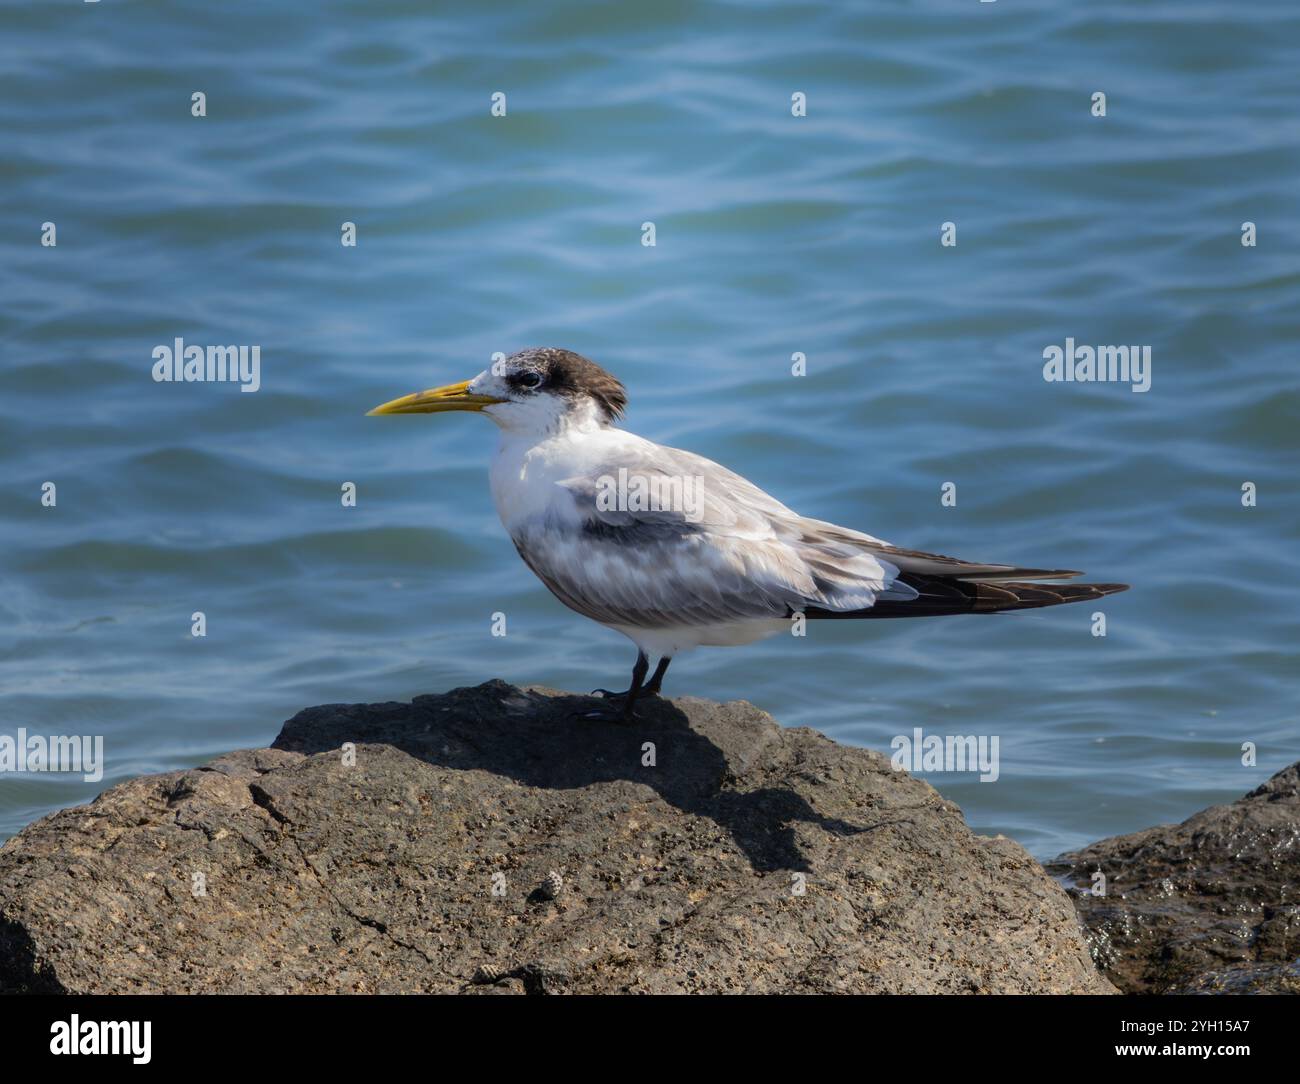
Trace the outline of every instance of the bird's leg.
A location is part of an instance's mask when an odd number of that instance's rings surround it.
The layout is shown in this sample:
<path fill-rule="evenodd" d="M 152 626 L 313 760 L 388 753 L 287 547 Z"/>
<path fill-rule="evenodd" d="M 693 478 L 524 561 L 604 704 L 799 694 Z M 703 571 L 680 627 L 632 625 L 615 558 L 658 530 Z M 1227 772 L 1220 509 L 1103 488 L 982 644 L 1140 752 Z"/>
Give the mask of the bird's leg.
<path fill-rule="evenodd" d="M 663 678 L 671 662 L 671 656 L 663 656 L 660 660 L 650 680 L 643 689 L 643 694 L 650 695 L 659 695 Z"/>
<path fill-rule="evenodd" d="M 663 677 L 671 661 L 670 656 L 661 658 L 649 683 L 644 683 L 649 665 L 649 658 L 639 650 L 637 659 L 633 669 L 631 687 L 623 692 L 617 693 L 604 689 L 593 690 L 593 695 L 600 695 L 607 699 L 620 699 L 624 701 L 620 718 L 624 723 L 633 717 L 633 709 L 638 698 L 647 695 L 658 696 Z"/>
<path fill-rule="evenodd" d="M 621 721 L 628 722 L 633 718 L 634 707 L 637 699 L 641 693 L 643 684 L 648 667 L 648 659 L 643 653 L 639 652 L 637 661 L 634 665 L 631 686 L 626 692 Z"/>
<path fill-rule="evenodd" d="M 629 705 L 633 702 L 640 693 L 649 665 L 648 657 L 643 652 L 638 651 L 637 659 L 633 669 L 631 686 L 627 691 L 617 693 L 606 689 L 599 689 L 593 690 L 593 695 L 599 695 L 608 699 L 618 699 L 627 698 Z"/>

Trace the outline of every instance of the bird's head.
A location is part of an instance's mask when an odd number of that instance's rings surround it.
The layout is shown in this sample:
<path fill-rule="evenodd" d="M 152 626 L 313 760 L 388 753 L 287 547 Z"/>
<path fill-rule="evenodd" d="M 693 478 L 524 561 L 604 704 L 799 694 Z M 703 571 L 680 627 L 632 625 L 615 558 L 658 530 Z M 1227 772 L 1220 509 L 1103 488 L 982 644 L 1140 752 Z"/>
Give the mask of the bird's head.
<path fill-rule="evenodd" d="M 411 394 L 384 404 L 368 412 L 372 415 L 469 411 L 484 413 L 505 430 L 540 434 L 568 427 L 596 427 L 610 425 L 620 417 L 626 404 L 626 391 L 619 381 L 595 363 L 573 351 L 557 348 L 529 348 L 511 355 L 470 380 Z"/>

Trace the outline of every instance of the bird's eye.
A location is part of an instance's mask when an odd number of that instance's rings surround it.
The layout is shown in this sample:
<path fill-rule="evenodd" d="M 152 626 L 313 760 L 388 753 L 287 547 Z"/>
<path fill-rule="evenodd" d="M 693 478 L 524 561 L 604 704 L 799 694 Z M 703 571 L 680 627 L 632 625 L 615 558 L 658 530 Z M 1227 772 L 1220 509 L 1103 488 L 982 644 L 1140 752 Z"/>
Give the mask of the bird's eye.
<path fill-rule="evenodd" d="M 518 377 L 517 382 L 519 386 L 530 389 L 536 389 L 542 382 L 542 375 L 534 371 L 530 371 L 522 374 Z"/>

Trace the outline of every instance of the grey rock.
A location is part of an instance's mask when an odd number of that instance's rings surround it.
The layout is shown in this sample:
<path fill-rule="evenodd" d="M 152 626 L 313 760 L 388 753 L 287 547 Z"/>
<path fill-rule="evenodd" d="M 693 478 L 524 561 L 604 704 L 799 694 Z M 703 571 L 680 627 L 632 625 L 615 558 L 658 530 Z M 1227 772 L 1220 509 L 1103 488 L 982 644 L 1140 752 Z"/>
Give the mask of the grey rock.
<path fill-rule="evenodd" d="M 547 900 L 554 900 L 558 898 L 563 889 L 563 879 L 557 871 L 552 870 L 548 872 L 542 883 L 537 890 L 541 897 Z"/>
<path fill-rule="evenodd" d="M 1046 867 L 1072 890 L 1096 961 L 1124 992 L 1298 992 L 1300 986 L 1300 766 L 1296 763 L 1234 803 L 1207 808 L 1183 822 L 1106 839 L 1057 859 Z M 1106 877 L 1106 895 L 1097 897 L 1088 892 L 1095 870 Z"/>
<path fill-rule="evenodd" d="M 141 778 L 112 788 L 88 806 L 60 811 L 30 826 L 0 849 L 0 989 L 84 992 L 173 991 L 562 993 L 567 992 L 1114 992 L 1093 966 L 1068 897 L 1015 842 L 973 835 L 955 806 L 872 750 L 843 747 L 808 729 L 783 729 L 752 705 L 690 699 L 649 701 L 630 725 L 584 716 L 608 708 L 600 700 L 494 682 L 403 703 L 309 708 L 289 721 L 271 749 L 232 753 L 200 769 Z M 536 892 L 551 870 L 564 870 L 563 891 L 549 901 Z"/>

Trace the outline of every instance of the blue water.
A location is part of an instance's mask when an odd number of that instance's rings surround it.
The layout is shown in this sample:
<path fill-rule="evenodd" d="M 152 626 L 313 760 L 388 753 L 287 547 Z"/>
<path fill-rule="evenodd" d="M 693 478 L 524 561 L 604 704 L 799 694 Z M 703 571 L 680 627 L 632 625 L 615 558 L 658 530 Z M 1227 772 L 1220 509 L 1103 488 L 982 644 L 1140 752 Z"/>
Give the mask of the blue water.
<path fill-rule="evenodd" d="M 1296 698 L 1300 276 L 1300 9 L 1291 3 L 729 3 L 440 5 L 410 1 L 283 3 L 0 3 L 0 733 L 103 734 L 108 764 L 101 784 L 52 775 L 0 776 L 0 835 L 133 775 L 196 764 L 231 748 L 264 745 L 299 707 L 325 702 L 400 699 L 493 678 L 579 689 L 617 685 L 631 663 L 631 644 L 563 609 L 522 565 L 496 519 L 485 482 L 493 427 L 471 416 L 364 418 L 366 409 L 402 393 L 474 375 L 496 350 L 567 345 L 606 365 L 629 385 L 631 429 L 725 462 L 800 511 L 914 547 L 976 559 L 1079 569 L 1135 588 L 1104 603 L 988 618 L 827 625 L 744 649 L 704 651 L 674 664 L 667 691 L 754 701 L 781 721 L 882 750 L 911 730 L 999 737 L 1001 778 L 929 774 L 980 832 L 1009 834 L 1040 856 L 1236 797 L 1300 756 Z M 153 382 L 151 351 L 176 339 L 261 346 L 262 388 Z M 1043 348 L 1075 341 L 1152 347 L 1152 388 L 1043 381 Z M 1107 116 L 1090 115 L 1092 92 L 1107 93 Z M 356 248 L 339 244 L 344 221 L 357 223 Z M 193 92 L 207 94 L 207 117 L 190 116 Z M 507 116 L 489 115 L 493 92 L 507 94 Z M 1241 765 L 1241 743 L 1257 743 L 1258 765 Z M 41 506 L 43 482 L 57 483 L 57 507 Z M 791 116 L 792 93 L 807 94 L 807 117 Z M 490 635 L 495 611 L 508 615 L 508 636 Z M 793 352 L 807 355 L 808 376 L 790 375 Z M 207 614 L 207 637 L 191 636 L 193 612 Z M 357 507 L 341 505 L 343 482 L 358 485 Z M 957 247 L 939 244 L 946 221 L 957 223 Z M 1242 222 L 1256 223 L 1258 245 L 1241 245 Z M 1257 485 L 1258 506 L 1242 507 L 1242 483 Z M 40 245 L 44 222 L 56 223 L 57 247 Z"/>

